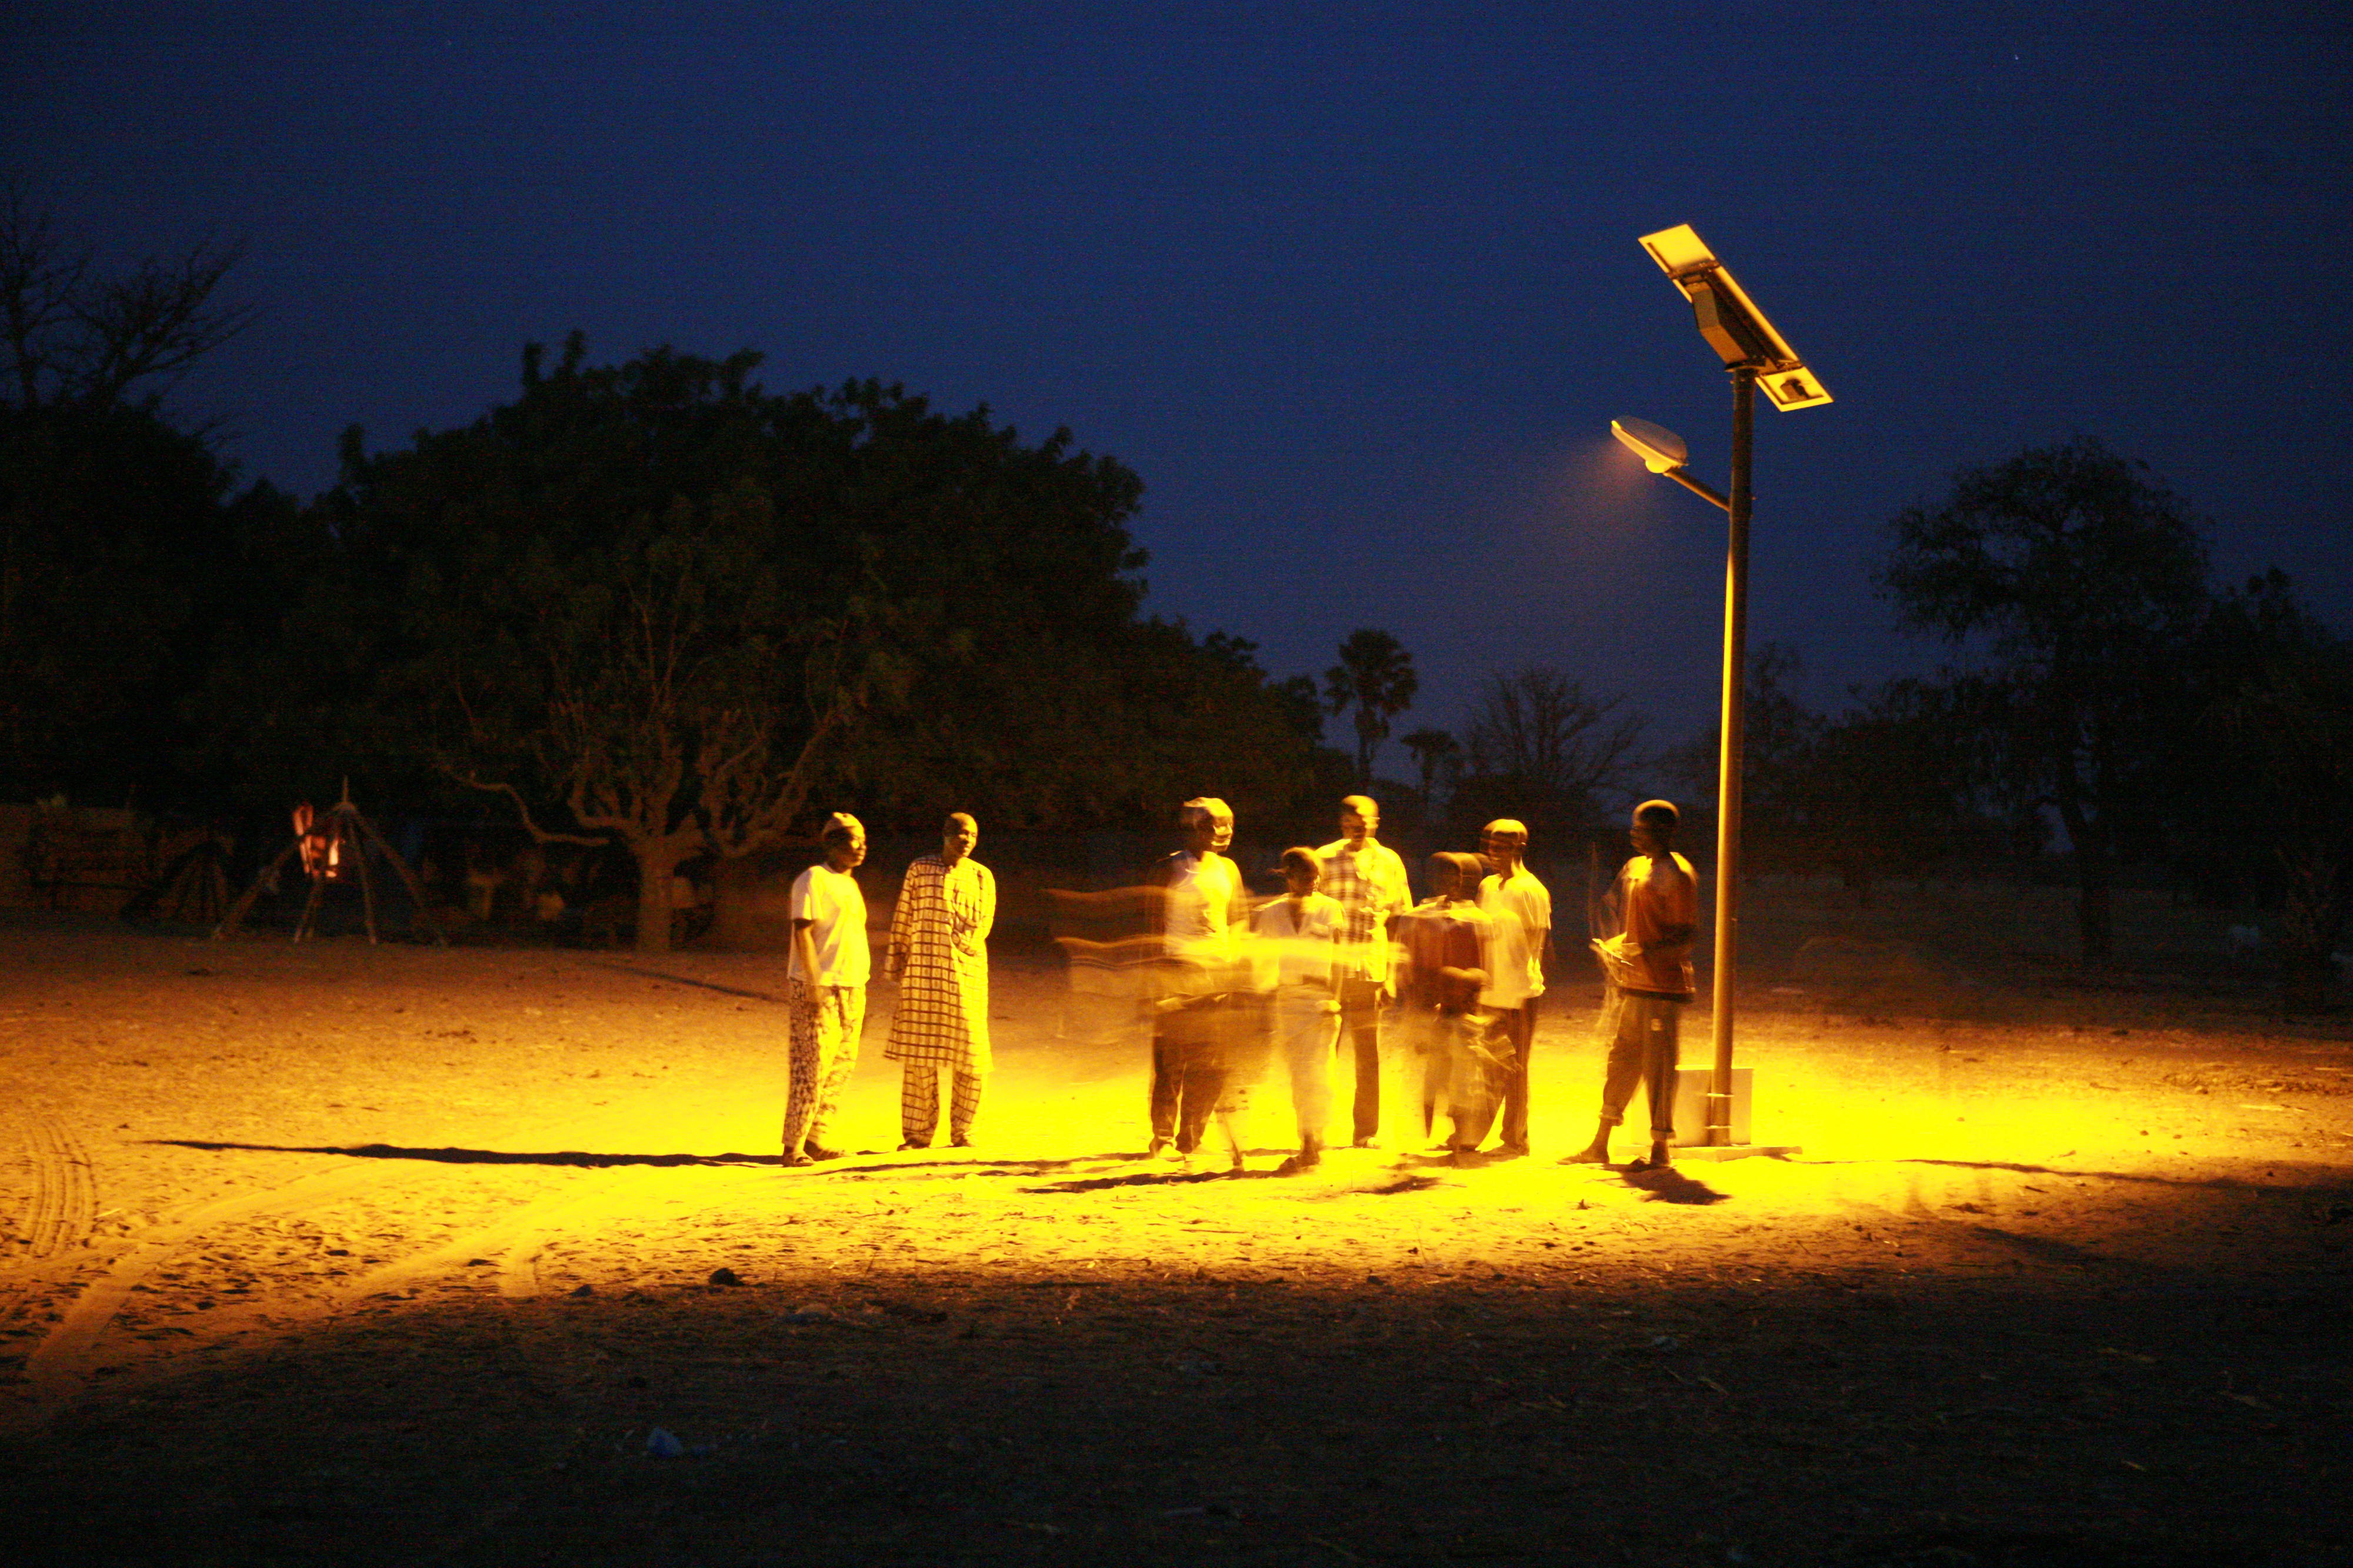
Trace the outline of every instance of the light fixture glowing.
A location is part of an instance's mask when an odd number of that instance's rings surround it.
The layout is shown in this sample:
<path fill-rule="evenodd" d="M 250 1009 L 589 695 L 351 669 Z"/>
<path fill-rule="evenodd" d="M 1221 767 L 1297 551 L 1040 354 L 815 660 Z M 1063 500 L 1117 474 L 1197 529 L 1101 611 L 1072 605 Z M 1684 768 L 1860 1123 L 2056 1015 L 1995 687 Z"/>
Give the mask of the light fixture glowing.
<path fill-rule="evenodd" d="M 1617 439 L 1638 455 L 1651 473 L 1662 474 L 1683 468 L 1688 460 L 1687 446 L 1681 437 L 1655 424 L 1637 418 L 1626 417 L 1611 420 L 1611 431 Z"/>

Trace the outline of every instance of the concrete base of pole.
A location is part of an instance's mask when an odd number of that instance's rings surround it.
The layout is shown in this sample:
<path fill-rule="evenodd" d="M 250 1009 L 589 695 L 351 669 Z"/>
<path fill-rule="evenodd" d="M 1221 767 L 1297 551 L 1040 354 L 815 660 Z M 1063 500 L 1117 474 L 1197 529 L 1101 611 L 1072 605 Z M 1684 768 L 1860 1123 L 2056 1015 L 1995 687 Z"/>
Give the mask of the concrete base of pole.
<path fill-rule="evenodd" d="M 1675 1145 L 1672 1150 L 1672 1162 L 1677 1164 L 1699 1162 L 1720 1162 L 1757 1156 L 1786 1157 L 1803 1153 L 1802 1146 L 1797 1145 L 1749 1144 L 1704 1145 Z"/>

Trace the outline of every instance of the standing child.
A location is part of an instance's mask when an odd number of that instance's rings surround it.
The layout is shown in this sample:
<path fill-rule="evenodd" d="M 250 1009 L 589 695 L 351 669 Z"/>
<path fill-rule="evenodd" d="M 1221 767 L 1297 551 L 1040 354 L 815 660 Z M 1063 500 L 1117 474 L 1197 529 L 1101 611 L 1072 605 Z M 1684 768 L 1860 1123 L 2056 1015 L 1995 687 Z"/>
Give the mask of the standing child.
<path fill-rule="evenodd" d="M 1501 1070 L 1486 1040 L 1487 1024 L 1478 1002 L 1488 978 L 1490 920 L 1474 900 L 1484 868 L 1476 856 L 1441 851 L 1429 861 L 1433 896 L 1399 921 L 1399 932 L 1406 957 L 1400 1005 L 1414 1023 L 1424 1067 L 1423 1114 L 1426 1135 L 1433 1129 L 1440 1097 L 1445 1098 L 1454 1129 L 1447 1142 L 1454 1164 L 1469 1166 L 1492 1124 L 1501 1087 Z"/>
<path fill-rule="evenodd" d="M 1324 874 L 1321 858 L 1314 848 L 1294 846 L 1281 859 L 1287 894 L 1259 908 L 1251 921 L 1259 989 L 1271 993 L 1269 1028 L 1274 1053 L 1284 1061 L 1289 1075 L 1299 1139 L 1298 1152 L 1282 1162 L 1278 1173 L 1292 1175 L 1321 1164 L 1331 1107 L 1333 1058 L 1340 1021 L 1335 969 L 1337 937 L 1345 914 L 1338 901 L 1316 890 Z"/>

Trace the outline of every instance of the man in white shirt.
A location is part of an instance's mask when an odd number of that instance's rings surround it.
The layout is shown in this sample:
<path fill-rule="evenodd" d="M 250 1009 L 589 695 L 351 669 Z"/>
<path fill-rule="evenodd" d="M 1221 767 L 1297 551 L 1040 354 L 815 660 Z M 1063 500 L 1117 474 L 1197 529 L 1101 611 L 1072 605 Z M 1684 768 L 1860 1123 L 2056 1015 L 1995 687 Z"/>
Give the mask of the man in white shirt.
<path fill-rule="evenodd" d="M 1492 872 L 1480 884 L 1477 902 L 1491 918 L 1494 959 L 1479 1003 L 1490 1017 L 1491 1048 L 1504 1061 L 1501 1140 L 1504 1151 L 1523 1156 L 1528 1152 L 1529 1067 L 1539 999 L 1545 991 L 1545 971 L 1550 957 L 1551 905 L 1547 889 L 1524 866 L 1528 836 L 1525 826 L 1514 819 L 1497 819 L 1482 829 L 1482 855 Z"/>
<path fill-rule="evenodd" d="M 790 1016 L 790 1081 L 783 1130 L 783 1163 L 790 1167 L 839 1157 L 839 1151 L 825 1146 L 822 1133 L 857 1063 L 871 965 L 866 905 L 853 873 L 866 857 L 866 836 L 857 817 L 835 812 L 821 833 L 826 859 L 805 871 L 792 885 L 789 904 L 792 948 L 788 976 Z"/>
<path fill-rule="evenodd" d="M 1409 884 L 1401 857 L 1378 841 L 1379 808 L 1369 796 L 1351 795 L 1343 799 L 1339 820 L 1342 837 L 1317 851 L 1324 867 L 1323 891 L 1340 904 L 1343 914 L 1335 966 L 1343 1037 L 1353 1045 L 1356 1066 L 1352 1141 L 1356 1147 L 1376 1147 L 1380 1126 L 1380 1033 L 1383 1004 L 1396 995 L 1392 952 L 1395 921 L 1413 906 Z"/>
<path fill-rule="evenodd" d="M 1226 1037 L 1231 1023 L 1229 998 L 1243 981 L 1236 971 L 1241 932 L 1248 927 L 1248 899 L 1239 869 L 1224 852 L 1232 843 L 1235 818 L 1228 805 L 1216 797 L 1196 797 L 1179 810 L 1187 847 L 1161 861 L 1153 878 L 1165 893 L 1160 919 L 1163 943 L 1160 994 L 1154 999 L 1155 1026 L 1151 1092 L 1152 1154 L 1173 1146 L 1180 1155 L 1190 1156 L 1225 1089 Z M 1239 1149 L 1229 1152 L 1237 1167 L 1240 1162 Z"/>

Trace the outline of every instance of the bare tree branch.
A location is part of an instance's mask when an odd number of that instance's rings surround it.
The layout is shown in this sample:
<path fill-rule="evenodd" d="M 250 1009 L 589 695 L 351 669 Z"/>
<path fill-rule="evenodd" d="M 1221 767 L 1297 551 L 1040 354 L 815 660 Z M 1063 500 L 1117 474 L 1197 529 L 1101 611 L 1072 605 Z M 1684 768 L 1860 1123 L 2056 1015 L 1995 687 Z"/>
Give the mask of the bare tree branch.
<path fill-rule="evenodd" d="M 87 250 L 69 250 L 49 214 L 35 207 L 21 186 L 11 184 L 0 196 L 0 348 L 7 356 L 0 374 L 20 407 L 74 405 L 103 408 L 124 401 L 142 384 L 158 395 L 197 361 L 237 334 L 254 319 L 251 307 L 225 305 L 215 300 L 222 280 L 245 254 L 242 243 L 197 242 L 175 256 L 142 258 L 125 273 L 105 274 Z"/>

